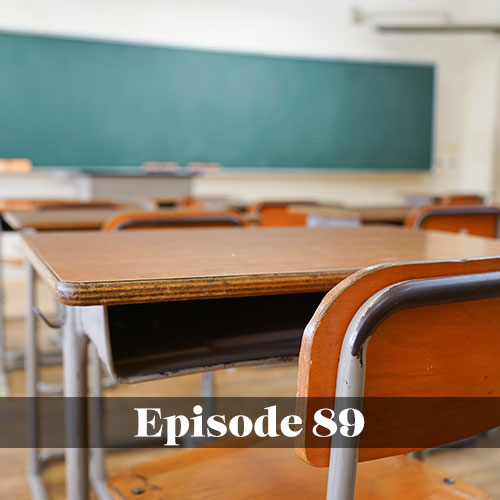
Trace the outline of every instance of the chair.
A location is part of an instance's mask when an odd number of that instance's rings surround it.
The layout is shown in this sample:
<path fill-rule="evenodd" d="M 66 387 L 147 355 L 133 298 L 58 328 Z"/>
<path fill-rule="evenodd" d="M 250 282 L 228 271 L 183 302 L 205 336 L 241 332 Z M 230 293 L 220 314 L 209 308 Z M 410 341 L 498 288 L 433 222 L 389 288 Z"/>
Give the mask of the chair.
<path fill-rule="evenodd" d="M 477 205 L 430 205 L 417 208 L 408 215 L 405 222 L 406 227 L 418 229 L 424 229 L 463 233 L 473 235 L 497 238 L 499 235 L 499 222 L 500 210 L 497 206 Z"/>
<path fill-rule="evenodd" d="M 357 211 L 342 208 L 332 207 L 312 206 L 314 207 L 292 205 L 288 208 L 289 214 L 298 214 L 305 215 L 306 219 L 306 226 L 311 228 L 318 227 L 356 227 L 362 225 L 361 215 Z"/>
<path fill-rule="evenodd" d="M 247 212 L 250 217 L 258 217 L 259 225 L 264 226 L 306 226 L 306 215 L 304 214 L 291 213 L 288 208 L 293 205 L 303 205 L 310 206 L 317 205 L 317 203 L 313 201 L 300 201 L 288 200 L 286 201 L 263 201 L 255 203 L 249 207 Z"/>
<path fill-rule="evenodd" d="M 304 332 L 299 361 L 298 390 L 298 413 L 303 419 L 306 429 L 312 428 L 311 416 L 318 397 L 337 403 L 336 397 L 358 397 L 360 402 L 367 397 L 468 397 L 460 407 L 446 403 L 438 405 L 432 417 L 416 413 L 394 416 L 380 408 L 366 427 L 361 436 L 361 448 L 318 447 L 317 439 L 310 433 L 302 434 L 296 450 L 303 463 L 287 449 L 197 449 L 150 461 L 117 474 L 109 479 L 108 487 L 114 499 L 136 499 L 139 491 L 144 499 L 180 498 L 190 500 L 205 498 L 241 500 L 279 498 L 345 500 L 354 498 L 376 500 L 458 499 L 489 498 L 484 492 L 425 463 L 403 454 L 419 449 L 415 445 L 403 447 L 362 447 L 370 439 L 388 436 L 402 443 L 408 437 L 437 445 L 447 443 L 498 426 L 496 413 L 470 419 L 470 401 L 478 397 L 493 397 L 500 393 L 500 325 L 496 318 L 500 302 L 500 258 L 379 265 L 359 271 L 339 284 L 326 295 Z"/>
<path fill-rule="evenodd" d="M 123 212 L 112 216 L 103 223 L 102 230 L 106 231 L 127 230 L 162 229 L 190 228 L 211 227 L 243 227 L 248 224 L 237 212 L 229 211 L 220 211 L 214 212 L 189 210 L 181 211 L 172 210 L 170 211 L 149 211 Z"/>

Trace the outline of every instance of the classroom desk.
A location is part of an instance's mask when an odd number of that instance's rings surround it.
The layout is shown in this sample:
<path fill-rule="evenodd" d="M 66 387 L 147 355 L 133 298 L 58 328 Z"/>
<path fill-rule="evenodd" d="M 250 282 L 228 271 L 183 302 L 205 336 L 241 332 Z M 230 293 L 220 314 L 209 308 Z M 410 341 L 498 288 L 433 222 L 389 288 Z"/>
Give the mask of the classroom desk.
<path fill-rule="evenodd" d="M 18 231 L 26 229 L 32 229 L 38 231 L 82 230 L 98 230 L 107 218 L 119 212 L 119 209 L 58 209 L 41 211 L 33 210 L 10 210 L 3 213 L 3 217 L 12 229 Z"/>
<path fill-rule="evenodd" d="M 66 449 L 66 495 L 73 500 L 88 499 L 88 477 L 86 449 L 86 394 L 87 341 L 91 343 L 110 373 L 120 382 L 133 382 L 172 375 L 239 365 L 289 361 L 297 358 L 303 330 L 325 293 L 342 280 L 358 270 L 371 265 L 390 262 L 456 259 L 496 255 L 500 254 L 500 241 L 449 233 L 417 231 L 392 227 L 318 228 L 289 227 L 285 228 L 209 229 L 128 232 L 44 233 L 23 235 L 28 270 L 36 270 L 66 307 L 63 341 L 63 367 L 65 396 L 81 397 L 78 401 L 81 406 L 76 413 L 66 415 L 67 433 L 80 439 L 78 447 Z M 28 314 L 33 305 L 28 301 Z"/>
<path fill-rule="evenodd" d="M 18 210 L 7 210 L 2 213 L 2 217 L 11 228 L 16 231 L 32 230 L 37 231 L 62 231 L 66 230 L 75 231 L 98 230 L 107 218 L 116 214 L 121 211 L 134 206 L 107 209 L 87 208 L 60 208 L 40 211 L 36 209 L 38 201 L 27 200 L 19 206 L 25 208 Z M 34 350 L 29 347 L 26 351 L 26 361 L 25 365 L 26 379 L 29 383 L 26 392 L 27 397 L 36 397 L 40 392 L 40 383 L 38 375 L 38 359 L 32 357 Z M 23 363 L 23 356 L 18 354 L 12 367 L 1 366 L 1 371 L 4 390 L 8 394 L 7 370 Z M 28 295 L 33 297 L 32 301 L 34 306 L 34 274 L 29 272 L 28 277 L 30 281 L 27 285 Z M 37 465 L 33 468 L 40 468 L 41 462 L 36 454 L 30 454 L 28 459 Z M 60 362 L 60 356 L 54 357 L 54 353 L 44 353 L 44 360 L 48 357 L 50 362 L 56 361 Z M 33 335 L 33 339 L 26 339 L 27 344 L 36 342 L 35 323 L 30 328 Z M 55 387 L 44 385 L 46 389 L 54 391 Z M 33 319 L 32 312 L 27 317 L 28 322 Z M 34 359 L 35 359 L 35 372 L 32 372 Z M 38 496 L 43 499 L 43 493 Z"/>
<path fill-rule="evenodd" d="M 415 207 L 411 205 L 397 205 L 351 206 L 339 207 L 323 205 L 315 206 L 292 206 L 291 210 L 295 213 L 314 216 L 319 221 L 322 217 L 326 223 L 327 219 L 352 218 L 359 218 L 363 224 L 389 224 L 402 225 L 406 217 Z"/>
<path fill-rule="evenodd" d="M 361 219 L 364 224 L 390 224 L 403 225 L 406 217 L 415 207 L 412 205 L 389 205 L 385 206 L 381 205 L 365 206 L 350 206 L 344 207 L 356 212 L 360 215 Z"/>
<path fill-rule="evenodd" d="M 321 205 L 314 206 L 304 205 L 291 205 L 288 211 L 292 214 L 298 214 L 306 217 L 306 227 L 349 227 L 361 225 L 361 215 L 354 210 L 336 207 L 332 207 Z"/>
<path fill-rule="evenodd" d="M 111 206 L 120 205 L 115 208 L 108 208 L 104 209 L 95 207 L 87 208 L 64 206 L 64 202 L 73 203 L 81 203 L 79 199 L 45 198 L 38 198 L 20 199 L 0 199 L 0 395 L 9 395 L 9 388 L 7 372 L 11 369 L 22 365 L 22 357 L 5 349 L 5 340 L 3 306 L 4 295 L 2 275 L 3 263 L 1 251 L 2 239 L 2 231 L 4 223 L 8 224 L 7 228 L 17 230 L 27 229 L 42 230 L 72 230 L 99 229 L 106 217 L 111 215 L 120 209 L 133 208 L 133 205 L 118 204 L 113 200 L 107 199 L 93 200 L 93 202 Z M 58 209 L 40 210 L 40 206 L 52 202 Z"/>
<path fill-rule="evenodd" d="M 70 230 L 74 231 L 89 230 L 98 230 L 107 218 L 129 207 L 112 209 L 80 208 L 60 208 L 40 211 L 36 209 L 40 202 L 47 200 L 19 200 L 18 209 L 1 211 L 2 204 L 0 200 L 0 214 L 3 220 L 15 231 L 20 231 L 29 229 L 37 231 L 51 231 Z M 12 359 L 6 360 L 5 339 L 4 339 L 2 306 L 3 294 L 3 286 L 0 287 L 0 394 L 8 395 L 9 391 L 7 376 L 8 371 L 22 365 L 22 356 L 15 353 L 8 353 Z M 0 251 L 0 284 L 3 265 Z M 1 229 L 0 231 L 0 247 L 1 245 Z M 11 199 L 8 204 L 13 204 Z"/>
<path fill-rule="evenodd" d="M 426 192 L 405 192 L 401 193 L 406 204 L 419 206 L 424 205 L 445 203 L 446 204 L 482 204 L 486 201 L 484 195 L 472 192 L 444 192 Z"/>
<path fill-rule="evenodd" d="M 190 204 L 197 204 L 196 208 L 200 208 L 201 203 L 204 210 L 220 210 L 233 209 L 244 213 L 249 205 L 245 202 L 229 198 L 224 196 L 194 196 L 185 194 L 174 196 L 151 197 L 142 195 L 134 197 L 138 204 L 145 210 L 156 210 L 182 208 L 188 208 Z"/>

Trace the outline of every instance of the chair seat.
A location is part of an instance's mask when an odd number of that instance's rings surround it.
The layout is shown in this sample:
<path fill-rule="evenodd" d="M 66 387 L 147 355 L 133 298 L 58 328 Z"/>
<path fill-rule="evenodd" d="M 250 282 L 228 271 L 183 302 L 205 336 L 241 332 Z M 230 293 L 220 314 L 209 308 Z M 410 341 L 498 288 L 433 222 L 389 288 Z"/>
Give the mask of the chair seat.
<path fill-rule="evenodd" d="M 202 449 L 182 451 L 170 456 L 145 462 L 110 477 L 108 485 L 113 498 L 141 500 L 219 500 L 223 499 L 240 500 L 258 500 L 282 498 L 287 500 L 324 499 L 326 494 L 327 470 L 310 467 L 299 460 L 292 449 Z M 385 500 L 389 498 L 411 500 L 421 499 L 450 500 L 484 499 L 489 497 L 477 488 L 455 478 L 453 485 L 443 481 L 449 476 L 429 465 L 407 456 L 397 456 L 359 464 L 356 487 L 356 499 Z"/>

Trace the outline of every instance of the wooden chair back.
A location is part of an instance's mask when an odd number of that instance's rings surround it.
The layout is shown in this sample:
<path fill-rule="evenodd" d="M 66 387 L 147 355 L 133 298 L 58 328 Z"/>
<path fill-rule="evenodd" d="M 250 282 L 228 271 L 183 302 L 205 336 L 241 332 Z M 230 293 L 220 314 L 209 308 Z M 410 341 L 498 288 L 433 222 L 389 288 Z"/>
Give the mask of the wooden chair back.
<path fill-rule="evenodd" d="M 250 217 L 258 215 L 259 225 L 272 227 L 281 226 L 306 226 L 306 220 L 307 218 L 305 214 L 294 213 L 289 210 L 290 206 L 305 205 L 310 206 L 318 204 L 313 201 L 302 201 L 286 200 L 284 201 L 264 201 L 258 202 L 250 206 L 247 211 Z"/>
<path fill-rule="evenodd" d="M 405 222 L 406 227 L 462 233 L 473 235 L 497 238 L 499 235 L 499 224 L 500 210 L 497 206 L 475 205 L 430 205 L 417 208 L 409 214 Z"/>
<path fill-rule="evenodd" d="M 491 415 L 471 415 L 468 405 L 476 397 L 498 397 L 500 393 L 500 324 L 497 317 L 500 306 L 500 285 L 496 297 L 480 299 L 474 295 L 479 291 L 471 289 L 467 296 L 477 299 L 439 304 L 429 298 L 429 305 L 405 308 L 393 313 L 376 326 L 365 354 L 361 360 L 366 369 L 364 397 L 413 398 L 432 397 L 446 398 L 451 397 L 462 398 L 458 407 L 443 399 L 432 408 L 436 411 L 431 415 L 423 409 L 403 418 L 381 409 L 379 415 L 372 415 L 361 436 L 359 461 L 364 461 L 414 451 L 418 447 L 394 448 L 363 448 L 363 442 L 369 442 L 372 436 L 391 436 L 392 442 L 425 441 L 436 447 L 498 426 L 498 412 Z M 314 398 L 334 399 L 342 343 L 351 322 L 364 303 L 380 291 L 397 284 L 422 282 L 431 278 L 453 277 L 466 275 L 470 283 L 470 276 L 482 277 L 484 273 L 497 273 L 500 269 L 500 257 L 464 260 L 390 264 L 363 269 L 341 282 L 326 295 L 304 332 L 300 354 L 298 382 L 299 412 L 305 422 L 306 429 L 311 429 Z M 298 454 L 304 461 L 315 466 L 328 466 L 330 449 L 320 448 L 311 433 L 307 432 L 297 447 Z"/>
<path fill-rule="evenodd" d="M 106 220 L 101 229 L 106 231 L 129 230 L 154 229 L 197 228 L 208 227 L 243 227 L 248 225 L 239 213 L 231 211 L 224 211 L 212 212 L 188 210 L 182 211 L 171 210 L 173 211 L 149 211 L 123 212 L 115 215 Z"/>

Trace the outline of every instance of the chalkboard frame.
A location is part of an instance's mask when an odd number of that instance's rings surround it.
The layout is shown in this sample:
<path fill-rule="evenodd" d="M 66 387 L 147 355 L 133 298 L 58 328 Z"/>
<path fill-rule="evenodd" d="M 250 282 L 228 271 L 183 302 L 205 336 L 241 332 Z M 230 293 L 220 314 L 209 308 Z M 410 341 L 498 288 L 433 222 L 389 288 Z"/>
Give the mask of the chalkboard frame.
<path fill-rule="evenodd" d="M 176 50 L 190 53 L 227 55 L 239 57 L 260 58 L 278 60 L 288 60 L 300 62 L 315 62 L 358 64 L 365 64 L 374 66 L 401 65 L 407 67 L 432 69 L 432 80 L 431 107 L 429 133 L 429 154 L 428 163 L 418 168 L 384 168 L 367 166 L 361 168 L 325 167 L 317 168 L 313 166 L 235 166 L 224 164 L 227 171 L 244 173 L 249 171 L 257 173 L 271 172 L 296 173 L 305 172 L 309 173 L 318 172 L 323 174 L 338 172 L 360 172 L 364 173 L 377 172 L 407 172 L 412 173 L 433 171 L 433 152 L 435 137 L 435 101 L 436 97 L 435 84 L 437 73 L 435 64 L 427 62 L 388 60 L 332 58 L 290 54 L 260 53 L 200 48 L 152 43 L 142 41 L 122 40 L 77 36 L 71 36 L 51 34 L 0 30 L 0 36 L 5 35 L 19 37 L 77 42 L 87 42 L 95 44 L 103 44 L 117 46 L 155 48 L 159 49 Z M 89 169 L 111 169 L 135 163 L 123 162 L 112 164 L 103 162 L 91 164 L 79 163 L 72 165 L 63 163 L 47 164 L 39 163 L 35 166 L 56 167 L 69 167 Z M 2 149 L 0 143 L 0 156 L 7 156 Z"/>

